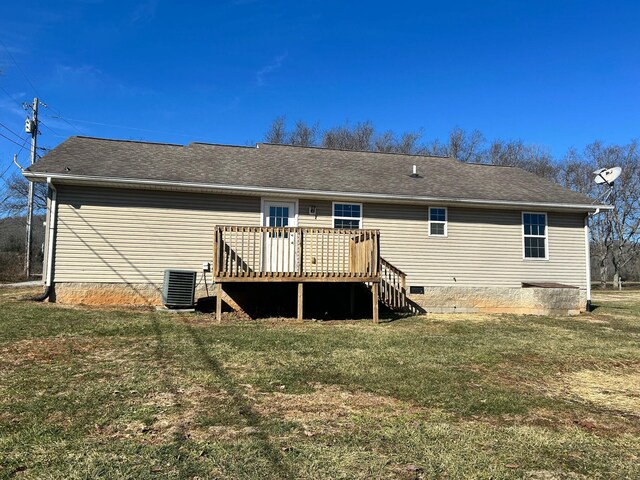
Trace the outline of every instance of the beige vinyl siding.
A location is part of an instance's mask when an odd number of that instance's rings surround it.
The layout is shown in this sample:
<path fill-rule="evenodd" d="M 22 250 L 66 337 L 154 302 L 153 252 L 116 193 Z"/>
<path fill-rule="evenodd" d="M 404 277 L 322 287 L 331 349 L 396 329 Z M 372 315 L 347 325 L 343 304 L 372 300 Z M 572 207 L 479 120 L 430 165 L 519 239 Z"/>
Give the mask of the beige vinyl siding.
<path fill-rule="evenodd" d="M 408 275 L 408 285 L 436 286 L 476 286 L 519 287 L 522 282 L 558 282 L 586 288 L 586 275 L 584 241 L 584 213 L 547 212 L 549 255 L 549 260 L 523 260 L 522 210 L 481 209 L 448 207 L 448 237 L 428 237 L 428 205 L 409 205 L 365 203 L 363 207 L 363 228 L 379 229 L 381 233 L 381 255 Z M 331 226 L 332 215 L 331 202 L 319 201 L 314 203 L 317 208 L 318 218 L 309 217 L 307 208 L 303 213 L 301 201 L 300 226 Z"/>
<path fill-rule="evenodd" d="M 164 268 L 179 268 L 200 270 L 202 262 L 211 261 L 213 226 L 217 224 L 232 225 L 260 225 L 260 197 L 150 191 L 146 190 L 58 186 L 58 224 L 55 257 L 55 282 L 102 282 L 161 283 Z M 364 203 L 363 208 L 363 227 L 381 230 L 381 255 L 408 274 L 408 285 L 439 286 L 479 286 L 516 287 L 527 281 L 561 282 L 585 288 L 584 214 L 548 212 L 549 260 L 523 260 L 522 214 L 520 210 L 479 209 L 448 207 L 448 237 L 428 237 L 427 205 L 409 205 Z M 332 227 L 332 201 L 300 199 L 299 204 L 299 227 Z M 317 215 L 309 215 L 310 206 L 316 206 Z"/>
<path fill-rule="evenodd" d="M 200 270 L 203 262 L 212 262 L 213 228 L 215 224 L 240 225 L 260 225 L 260 197 L 212 195 L 129 189 L 94 188 L 58 186 L 58 224 L 55 257 L 55 282 L 101 282 L 162 283 L 164 268 Z"/>
<path fill-rule="evenodd" d="M 333 227 L 332 222 L 332 203 L 325 201 L 318 201 L 306 199 L 300 199 L 298 207 L 299 207 L 298 216 L 298 225 L 301 227 L 313 227 L 320 228 Z M 309 208 L 315 206 L 316 208 L 316 215 L 309 214 Z"/>

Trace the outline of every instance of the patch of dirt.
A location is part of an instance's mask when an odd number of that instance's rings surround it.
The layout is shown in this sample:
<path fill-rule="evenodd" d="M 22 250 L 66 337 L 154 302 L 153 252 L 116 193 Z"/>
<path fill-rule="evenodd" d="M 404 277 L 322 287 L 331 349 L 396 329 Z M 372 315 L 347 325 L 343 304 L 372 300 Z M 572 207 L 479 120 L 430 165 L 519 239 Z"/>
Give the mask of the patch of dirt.
<path fill-rule="evenodd" d="M 255 428 L 240 423 L 236 425 L 200 425 L 197 418 L 215 409 L 225 410 L 231 408 L 231 396 L 225 390 L 213 391 L 209 390 L 202 386 L 195 385 L 186 389 L 178 389 L 174 391 L 160 391 L 148 393 L 142 397 L 139 403 L 144 406 L 153 408 L 154 413 L 150 422 L 144 423 L 139 420 L 127 422 L 118 422 L 102 427 L 96 426 L 96 433 L 101 436 L 106 436 L 112 438 L 121 438 L 134 439 L 145 443 L 158 444 L 178 439 L 192 439 L 202 441 L 210 439 L 215 439 L 229 441 L 240 439 L 257 432 Z"/>
<path fill-rule="evenodd" d="M 173 319 L 174 316 L 176 321 L 182 324 L 193 326 L 201 326 L 209 328 L 220 325 L 230 325 L 261 322 L 261 324 L 266 323 L 282 323 L 282 320 L 292 320 L 288 319 L 271 318 L 267 319 L 252 319 L 249 315 L 242 311 L 227 311 L 222 313 L 222 320 L 218 323 L 215 313 L 195 311 L 183 314 L 169 313 Z M 160 310 L 161 313 L 168 313 L 164 310 Z"/>
<path fill-rule="evenodd" d="M 588 412 L 581 409 L 565 410 L 553 410 L 546 408 L 534 408 L 523 414 L 514 415 L 508 414 L 497 416 L 472 416 L 472 421 L 483 423 L 498 427 L 502 427 L 506 425 L 526 425 L 554 430 L 558 430 L 577 427 L 597 434 L 617 436 L 626 433 L 640 433 L 640 423 L 631 418 L 613 413 L 601 412 Z"/>
<path fill-rule="evenodd" d="M 587 476 L 573 472 L 560 471 L 542 470 L 532 470 L 526 472 L 526 476 L 525 478 L 533 480 L 580 480 L 589 478 Z"/>
<path fill-rule="evenodd" d="M 54 425 L 61 428 L 66 428 L 70 427 L 73 423 L 73 419 L 68 415 L 58 411 L 56 411 L 48 415 L 45 422 L 49 425 Z"/>
<path fill-rule="evenodd" d="M 332 385 L 314 384 L 314 392 L 302 394 L 293 394 L 277 392 L 260 395 L 256 395 L 256 409 L 261 415 L 275 416 L 302 424 L 305 436 L 313 436 L 320 433 L 325 433 L 354 426 L 352 417 L 365 414 L 370 417 L 384 417 L 411 414 L 428 413 L 425 409 L 413 405 L 393 398 L 366 392 L 353 392 L 344 390 Z"/>
<path fill-rule="evenodd" d="M 183 313 L 168 313 L 161 311 L 159 312 L 170 316 L 169 318 L 182 325 L 185 325 L 193 327 L 210 328 L 213 326 L 218 325 L 214 315 L 191 312 L 182 314 Z"/>
<path fill-rule="evenodd" d="M 52 337 L 54 338 L 38 338 L 18 341 L 3 345 L 0 349 L 0 358 L 2 364 L 14 366 L 19 366 L 25 363 L 41 363 L 52 362 L 71 355 L 85 354 L 105 347 L 108 341 L 102 338 L 90 338 L 84 337 L 78 338 L 74 338 Z"/>
<path fill-rule="evenodd" d="M 94 349 L 88 352 L 87 359 L 91 362 L 108 362 L 111 364 L 117 364 L 125 367 L 129 372 L 136 367 L 131 365 L 132 362 L 132 358 L 141 354 L 140 349 L 129 347 L 119 346 L 112 348 L 106 347 Z"/>
<path fill-rule="evenodd" d="M 154 305 L 138 305 L 134 304 L 125 306 L 121 305 L 101 305 L 99 304 L 95 305 L 78 303 L 76 304 L 72 303 L 48 302 L 43 305 L 48 305 L 53 308 L 58 308 L 67 310 L 90 311 L 117 312 L 122 312 L 131 313 L 135 312 L 142 313 L 153 313 L 157 311 Z"/>
<path fill-rule="evenodd" d="M 552 392 L 594 404 L 599 407 L 610 410 L 623 412 L 640 417 L 640 368 L 603 371 L 586 369 L 564 375 L 557 381 L 549 386 Z"/>
<path fill-rule="evenodd" d="M 436 313 L 429 313 L 425 315 L 428 320 L 436 322 L 455 323 L 459 322 L 480 324 L 485 323 L 493 323 L 507 321 L 511 318 L 508 314 L 502 314 L 496 313 L 492 314 L 478 313 L 448 313 L 444 314 Z"/>
<path fill-rule="evenodd" d="M 147 443 L 157 444 L 181 438 L 203 441 L 214 439 L 234 442 L 259 432 L 256 428 L 248 424 L 247 419 L 235 411 L 233 397 L 225 390 L 212 391 L 202 386 L 194 386 L 188 389 L 171 392 L 159 391 L 145 395 L 139 404 L 153 408 L 154 414 L 147 424 L 140 421 L 118 422 L 96 429 L 98 435 L 114 438 L 128 438 Z M 427 415 L 427 410 L 393 398 L 365 392 L 350 392 L 334 386 L 314 385 L 314 391 L 306 394 L 293 394 L 281 392 L 263 393 L 248 384 L 243 384 L 244 395 L 254 412 L 260 416 L 278 418 L 299 423 L 303 429 L 299 432 L 307 437 L 343 430 L 350 430 L 356 427 L 356 416 L 363 415 L 376 418 L 404 415 Z M 201 419 L 216 410 L 227 414 L 216 424 L 202 425 Z"/>
<path fill-rule="evenodd" d="M 219 439 L 227 441 L 231 441 L 245 437 L 256 433 L 259 431 L 254 427 L 247 426 L 245 427 L 236 427 L 221 425 L 216 425 L 214 426 L 200 427 L 190 431 L 188 435 L 189 438 L 198 441 L 204 441 L 213 438 Z"/>

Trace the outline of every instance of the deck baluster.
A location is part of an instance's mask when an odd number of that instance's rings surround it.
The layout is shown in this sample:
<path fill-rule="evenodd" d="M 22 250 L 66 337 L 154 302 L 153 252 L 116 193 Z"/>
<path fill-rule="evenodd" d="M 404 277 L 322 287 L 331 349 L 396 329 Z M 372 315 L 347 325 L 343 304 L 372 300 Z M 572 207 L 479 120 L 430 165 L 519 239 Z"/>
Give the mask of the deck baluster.
<path fill-rule="evenodd" d="M 378 278 L 379 234 L 377 230 L 288 227 L 259 227 L 227 225 L 214 227 L 213 244 L 213 280 L 236 281 L 318 281 L 351 281 L 368 282 Z M 388 282 L 398 283 L 395 279 Z"/>

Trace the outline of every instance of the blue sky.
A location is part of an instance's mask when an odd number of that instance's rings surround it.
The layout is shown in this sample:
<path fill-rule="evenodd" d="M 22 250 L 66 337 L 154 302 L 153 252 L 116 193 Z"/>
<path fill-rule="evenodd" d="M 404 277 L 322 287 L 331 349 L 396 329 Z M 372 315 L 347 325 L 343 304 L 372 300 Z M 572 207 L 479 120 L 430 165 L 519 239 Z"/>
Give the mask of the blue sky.
<path fill-rule="evenodd" d="M 24 114 L 17 104 L 31 101 L 36 92 L 49 107 L 42 109 L 41 146 L 52 147 L 73 134 L 180 143 L 195 141 L 240 144 L 259 142 L 274 117 L 285 114 L 290 122 L 300 119 L 326 126 L 370 120 L 381 130 L 401 131 L 422 129 L 425 138 L 444 137 L 453 126 L 480 130 L 489 138 L 519 139 L 547 147 L 559 157 L 571 146 L 580 148 L 595 139 L 618 144 L 640 136 L 640 4 L 630 1 L 497 1 L 379 2 L 244 0 L 197 2 L 68 0 L 3 3 L 0 23 L 0 122 L 24 138 Z M 0 136 L 0 174 L 19 147 Z M 23 143 L 0 125 L 0 133 Z M 24 164 L 27 159 L 26 148 L 20 155 Z"/>

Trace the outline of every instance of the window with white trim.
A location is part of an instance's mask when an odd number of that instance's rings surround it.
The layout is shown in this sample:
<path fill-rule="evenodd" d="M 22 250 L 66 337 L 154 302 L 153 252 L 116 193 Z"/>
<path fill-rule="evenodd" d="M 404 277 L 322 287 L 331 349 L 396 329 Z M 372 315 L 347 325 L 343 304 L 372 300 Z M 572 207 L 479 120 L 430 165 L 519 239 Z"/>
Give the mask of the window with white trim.
<path fill-rule="evenodd" d="M 546 213 L 528 212 L 523 212 L 522 216 L 523 228 L 523 246 L 524 250 L 523 255 L 525 259 L 547 259 L 547 217 Z"/>
<path fill-rule="evenodd" d="M 428 213 L 429 217 L 428 224 L 429 222 L 429 236 L 438 236 L 447 237 L 447 207 L 429 207 Z"/>
<path fill-rule="evenodd" d="M 362 228 L 362 204 L 339 203 L 335 202 L 333 204 L 333 228 L 350 229 L 358 229 Z"/>

